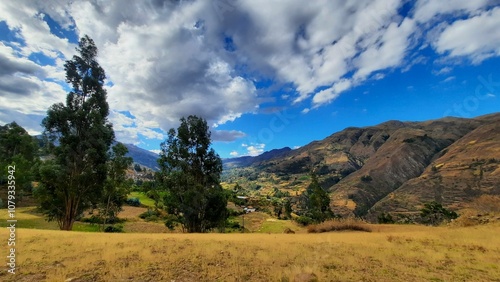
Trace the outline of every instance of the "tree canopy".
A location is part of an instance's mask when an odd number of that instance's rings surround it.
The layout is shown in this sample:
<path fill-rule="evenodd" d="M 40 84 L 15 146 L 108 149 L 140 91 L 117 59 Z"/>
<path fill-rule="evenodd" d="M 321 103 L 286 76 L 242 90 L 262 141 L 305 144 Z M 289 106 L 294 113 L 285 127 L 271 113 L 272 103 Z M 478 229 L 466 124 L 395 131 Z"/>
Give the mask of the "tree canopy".
<path fill-rule="evenodd" d="M 169 129 L 167 140 L 161 144 L 161 151 L 159 161 L 160 168 L 159 179 L 167 192 L 164 201 L 168 212 L 177 216 L 185 229 L 189 232 L 205 232 L 222 224 L 227 219 L 227 200 L 220 184 L 220 176 L 222 172 L 222 162 L 220 158 L 210 146 L 211 142 L 210 133 L 207 123 L 204 119 L 192 115 L 187 118 L 181 118 L 181 123 L 177 130 Z"/>
<path fill-rule="evenodd" d="M 114 134 L 111 123 L 108 122 L 109 107 L 106 100 L 107 94 L 104 85 L 105 73 L 97 61 L 97 48 L 91 38 L 84 36 L 76 49 L 79 53 L 65 63 L 66 81 L 71 85 L 72 89 L 67 96 L 66 104 L 58 103 L 51 106 L 47 112 L 47 117 L 43 120 L 42 124 L 45 129 L 44 133 L 52 144 L 50 152 L 53 158 L 40 169 L 41 179 L 41 187 L 36 190 L 40 204 L 40 208 L 49 216 L 49 220 L 57 220 L 61 229 L 66 230 L 71 230 L 75 220 L 84 210 L 97 202 L 101 198 L 107 174 L 108 151 L 114 139 Z"/>

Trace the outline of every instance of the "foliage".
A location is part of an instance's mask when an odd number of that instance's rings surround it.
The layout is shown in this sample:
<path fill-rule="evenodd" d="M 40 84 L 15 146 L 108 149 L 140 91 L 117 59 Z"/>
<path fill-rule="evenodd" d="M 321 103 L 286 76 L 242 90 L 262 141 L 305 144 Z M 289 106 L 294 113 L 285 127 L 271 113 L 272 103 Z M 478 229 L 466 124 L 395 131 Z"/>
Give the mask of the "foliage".
<path fill-rule="evenodd" d="M 106 222 L 105 222 L 103 217 L 94 215 L 90 216 L 92 217 L 86 217 L 79 220 L 81 222 L 95 224 L 103 224 L 104 222 L 107 224 L 112 224 L 121 223 L 125 222 L 125 219 L 123 219 L 116 217 L 107 219 Z"/>
<path fill-rule="evenodd" d="M 170 230 L 174 230 L 175 228 L 180 222 L 178 217 L 174 215 L 170 215 L 165 216 L 165 226 Z"/>
<path fill-rule="evenodd" d="M 380 213 L 377 219 L 379 224 L 391 224 L 395 223 L 395 222 L 391 214 L 389 213 Z"/>
<path fill-rule="evenodd" d="M 161 144 L 161 152 L 159 162 L 161 172 L 157 174 L 161 183 L 167 192 L 164 196 L 164 203 L 169 214 L 174 214 L 180 218 L 184 228 L 189 232 L 205 232 L 215 227 L 223 225 L 227 217 L 227 200 L 220 183 L 220 177 L 222 170 L 222 161 L 211 147 L 210 132 L 206 121 L 196 116 L 181 119 L 181 124 L 177 130 L 170 128 L 167 140 Z"/>
<path fill-rule="evenodd" d="M 104 230 L 104 232 L 111 233 L 120 233 L 124 232 L 123 230 L 123 226 L 121 225 L 109 225 L 111 226 L 107 226 Z"/>
<path fill-rule="evenodd" d="M 369 182 L 373 180 L 371 176 L 369 175 L 365 175 L 361 177 L 361 181 L 365 182 Z"/>
<path fill-rule="evenodd" d="M 67 95 L 66 104 L 60 103 L 52 105 L 47 112 L 47 116 L 42 123 L 45 129 L 44 133 L 51 142 L 50 151 L 54 159 L 46 163 L 40 168 L 41 184 L 36 190 L 40 208 L 47 215 L 49 220 L 56 220 L 62 230 L 71 230 L 77 216 L 87 209 L 101 200 L 107 176 L 108 151 L 114 138 L 113 126 L 108 121 L 109 108 L 106 98 L 107 94 L 104 87 L 105 72 L 96 61 L 97 49 L 92 39 L 86 36 L 79 41 L 78 54 L 65 63 L 66 81 L 72 86 L 72 91 Z M 59 145 L 55 146 L 56 140 Z"/>
<path fill-rule="evenodd" d="M 315 221 L 313 219 L 307 216 L 299 216 L 298 218 L 297 216 L 296 222 L 304 226 L 306 226 L 311 224 Z"/>
<path fill-rule="evenodd" d="M 134 170 L 138 172 L 141 172 L 142 170 L 140 165 L 138 164 L 134 164 Z"/>
<path fill-rule="evenodd" d="M 132 198 L 128 198 L 126 201 L 126 202 L 128 205 L 137 207 L 141 206 L 141 203 L 139 198 L 135 198 L 136 197 Z"/>
<path fill-rule="evenodd" d="M 126 178 L 126 170 L 132 163 L 132 158 L 126 156 L 128 150 L 126 146 L 121 143 L 117 143 L 109 154 L 108 171 L 108 176 L 104 188 L 104 192 L 100 202 L 98 203 L 99 215 L 103 220 L 102 221 L 103 226 L 110 220 L 114 221 L 117 217 L 122 208 L 123 205 L 127 199 L 128 191 L 130 187 L 129 183 Z"/>
<path fill-rule="evenodd" d="M 162 216 L 162 214 L 157 210 L 153 210 L 149 209 L 146 211 L 138 216 L 146 221 L 158 221 Z"/>
<path fill-rule="evenodd" d="M 311 173 L 311 183 L 303 194 L 301 198 L 302 206 L 305 207 L 305 215 L 310 218 L 311 218 L 313 222 L 318 223 L 322 222 L 326 220 L 334 217 L 334 215 L 330 208 L 330 199 L 328 194 L 319 184 L 318 179 L 315 173 Z"/>
<path fill-rule="evenodd" d="M 16 166 L 15 180 L 17 186 L 28 192 L 31 192 L 31 182 L 34 181 L 38 173 L 39 161 L 37 155 L 37 143 L 28 133 L 25 129 L 20 126 L 15 122 L 13 122 L 4 126 L 0 126 L 0 183 L 7 183 L 7 166 L 12 165 Z"/>
<path fill-rule="evenodd" d="M 439 203 L 434 201 L 429 203 L 424 204 L 424 208 L 422 209 L 420 214 L 422 222 L 426 224 L 433 225 L 438 225 L 444 222 L 447 222 L 458 217 L 457 213 L 446 209 Z"/>

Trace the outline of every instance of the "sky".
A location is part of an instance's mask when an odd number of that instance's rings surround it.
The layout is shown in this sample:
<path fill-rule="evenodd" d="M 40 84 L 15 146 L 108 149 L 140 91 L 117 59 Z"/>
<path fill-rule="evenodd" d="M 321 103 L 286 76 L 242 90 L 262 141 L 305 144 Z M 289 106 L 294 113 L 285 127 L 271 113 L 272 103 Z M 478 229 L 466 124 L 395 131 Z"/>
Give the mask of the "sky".
<path fill-rule="evenodd" d="M 500 111 L 500 0 L 356 0 L 275 1 L 265 0 L 184 0 L 106 1 L 24 0 L 20 1 L 0 1 L 0 125 L 15 121 L 33 134 L 42 134 L 41 122 L 51 104 L 63 102 L 70 89 L 65 81 L 64 62 L 74 55 L 79 38 L 87 34 L 94 40 L 99 50 L 98 61 L 107 73 L 106 87 L 110 109 L 109 119 L 113 124 L 117 139 L 157 153 L 169 129 L 178 127 L 180 118 L 195 115 L 205 118 L 210 126 L 214 149 L 223 158 L 260 154 L 265 151 L 285 147 L 297 148 L 351 126 L 370 126 L 389 120 L 418 121 L 451 116 L 468 118 Z"/>

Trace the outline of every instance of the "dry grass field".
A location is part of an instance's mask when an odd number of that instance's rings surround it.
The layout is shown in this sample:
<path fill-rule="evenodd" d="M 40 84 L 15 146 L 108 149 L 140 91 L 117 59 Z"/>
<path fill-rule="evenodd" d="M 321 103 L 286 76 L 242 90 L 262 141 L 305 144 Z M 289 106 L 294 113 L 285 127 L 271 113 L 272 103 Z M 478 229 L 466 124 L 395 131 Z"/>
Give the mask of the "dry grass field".
<path fill-rule="evenodd" d="M 6 272 L 6 265 L 0 274 L 0 281 L 206 281 L 314 281 L 300 279 L 312 273 L 321 281 L 500 281 L 500 224 L 492 224 L 473 227 L 434 227 L 391 225 L 372 225 L 372 233 L 358 232 L 346 232 L 310 234 L 121 234 L 70 232 L 50 230 L 17 229 L 17 274 L 13 275 Z M 5 238 L 5 255 L 8 230 L 3 227 L 0 231 L 0 238 Z"/>

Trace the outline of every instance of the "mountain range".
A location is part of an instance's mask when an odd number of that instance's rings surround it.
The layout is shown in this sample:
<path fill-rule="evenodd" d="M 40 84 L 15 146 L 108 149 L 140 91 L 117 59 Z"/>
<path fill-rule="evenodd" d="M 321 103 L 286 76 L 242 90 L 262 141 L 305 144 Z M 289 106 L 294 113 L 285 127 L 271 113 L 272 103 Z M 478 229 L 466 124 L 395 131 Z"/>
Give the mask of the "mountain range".
<path fill-rule="evenodd" d="M 330 194 L 332 207 L 334 211 L 343 215 L 351 214 L 373 218 L 382 213 L 410 214 L 419 211 L 426 202 L 436 201 L 451 209 L 457 210 L 467 207 L 467 203 L 482 194 L 500 194 L 500 112 L 471 119 L 450 117 L 422 122 L 389 121 L 378 125 L 360 128 L 350 127 L 319 141 L 315 141 L 298 149 L 285 148 L 268 152 L 256 157 L 244 157 L 223 160 L 227 171 L 251 168 L 256 174 L 255 179 L 260 179 L 264 176 L 273 180 L 272 185 L 282 190 L 293 189 L 289 179 L 297 179 L 313 171 L 318 175 L 322 185 Z M 244 180 L 237 177 L 231 181 Z"/>

